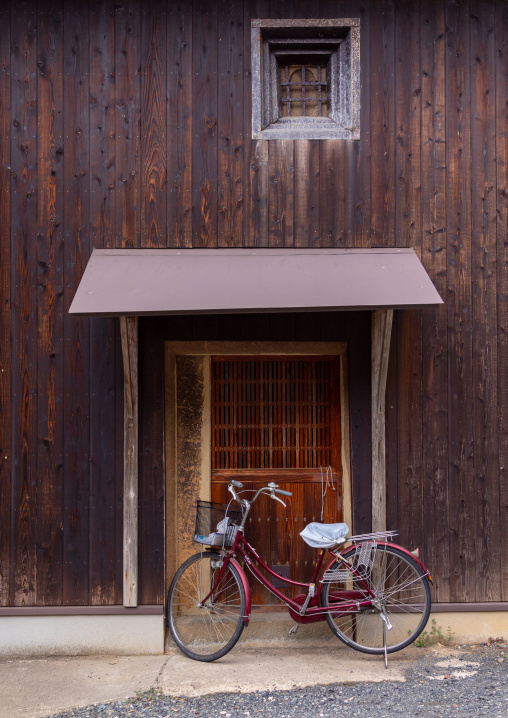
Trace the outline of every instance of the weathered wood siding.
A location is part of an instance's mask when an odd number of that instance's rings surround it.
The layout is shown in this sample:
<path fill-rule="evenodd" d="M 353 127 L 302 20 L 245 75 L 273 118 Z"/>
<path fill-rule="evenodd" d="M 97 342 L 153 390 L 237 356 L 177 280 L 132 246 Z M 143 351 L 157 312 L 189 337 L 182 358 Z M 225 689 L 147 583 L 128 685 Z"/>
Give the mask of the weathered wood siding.
<path fill-rule="evenodd" d="M 353 1 L 217 0 L 151 0 L 101 1 L 42 0 L 1 4 L 0 21 L 0 605 L 122 603 L 122 370 L 118 320 L 70 318 L 67 311 L 92 247 L 367 246 L 414 246 L 445 301 L 444 308 L 395 313 L 387 403 L 388 525 L 400 529 L 402 543 L 421 545 L 435 579 L 435 597 L 441 601 L 508 601 L 508 303 L 508 7 L 504 0 Z M 250 18 L 309 16 L 361 19 L 361 141 L 251 141 Z M 163 601 L 163 392 L 162 331 L 149 320 L 140 322 L 140 602 Z M 305 337 L 341 334 L 306 318 L 255 320 L 233 318 L 172 320 L 171 338 L 294 337 L 306 325 Z M 369 528 L 370 429 L 357 429 L 365 419 L 364 391 L 351 401 L 357 529 Z M 349 337 L 359 378 L 369 376 L 366 317 L 358 315 L 359 334 Z"/>

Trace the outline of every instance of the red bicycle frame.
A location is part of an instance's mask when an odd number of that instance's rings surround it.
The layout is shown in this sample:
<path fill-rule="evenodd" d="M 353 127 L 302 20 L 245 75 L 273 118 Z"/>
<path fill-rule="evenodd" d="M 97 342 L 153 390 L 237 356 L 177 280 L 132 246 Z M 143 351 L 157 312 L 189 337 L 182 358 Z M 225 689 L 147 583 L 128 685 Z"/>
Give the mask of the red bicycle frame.
<path fill-rule="evenodd" d="M 334 557 L 330 562 L 327 569 L 337 560 L 342 560 L 355 577 L 363 584 L 365 590 L 359 591 L 342 590 L 334 592 L 333 597 L 340 607 L 336 614 L 345 614 L 358 613 L 363 608 L 367 608 L 372 605 L 371 601 L 365 598 L 365 593 L 375 597 L 368 585 L 362 577 L 358 575 L 346 560 L 342 558 L 339 551 L 320 550 L 319 557 L 310 582 L 304 583 L 295 581 L 282 577 L 265 564 L 256 551 L 244 537 L 242 532 L 238 530 L 232 547 L 225 550 L 222 567 L 216 582 L 206 597 L 201 601 L 200 605 L 204 605 L 219 584 L 230 561 L 239 572 L 246 594 L 246 607 L 244 619 L 246 626 L 250 616 L 251 604 L 250 587 L 243 571 L 236 559 L 236 551 L 242 556 L 248 568 L 258 580 L 264 586 L 279 599 L 288 606 L 292 617 L 299 622 L 310 622 L 324 619 L 329 609 L 321 606 L 321 583 L 317 581 L 324 557 L 327 552 L 331 553 Z M 300 602 L 283 595 L 258 569 L 254 562 L 259 563 L 270 575 L 289 585 L 307 589 L 307 593 Z M 317 582 L 317 593 L 315 588 Z"/>

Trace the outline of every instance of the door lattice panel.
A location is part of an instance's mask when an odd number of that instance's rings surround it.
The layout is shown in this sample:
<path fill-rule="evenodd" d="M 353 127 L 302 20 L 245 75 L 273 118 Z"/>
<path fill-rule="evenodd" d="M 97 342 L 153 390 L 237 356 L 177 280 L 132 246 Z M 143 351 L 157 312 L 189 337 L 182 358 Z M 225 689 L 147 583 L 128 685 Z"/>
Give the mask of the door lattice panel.
<path fill-rule="evenodd" d="M 217 358 L 212 361 L 212 470 L 231 469 L 315 469 L 331 464 L 331 359 L 326 357 L 313 358 L 295 357 L 287 358 L 273 357 L 257 358 Z"/>

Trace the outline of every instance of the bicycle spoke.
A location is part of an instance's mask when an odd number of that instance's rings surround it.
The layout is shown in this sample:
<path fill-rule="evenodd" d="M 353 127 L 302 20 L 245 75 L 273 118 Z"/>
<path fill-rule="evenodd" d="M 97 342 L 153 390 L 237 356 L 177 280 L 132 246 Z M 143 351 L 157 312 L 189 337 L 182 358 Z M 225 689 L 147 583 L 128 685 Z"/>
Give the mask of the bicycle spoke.
<path fill-rule="evenodd" d="M 214 660 L 228 651 L 237 641 L 243 629 L 243 620 L 245 612 L 245 596 L 238 572 L 231 565 L 227 566 L 217 585 L 215 585 L 222 569 L 214 563 L 220 560 L 219 555 L 214 553 L 203 553 L 192 557 L 180 568 L 173 580 L 168 597 L 168 622 L 173 637 L 178 645 L 187 655 L 198 660 Z M 206 603 L 200 603 L 208 595 Z"/>
<path fill-rule="evenodd" d="M 373 653 L 384 653 L 385 643 L 388 652 L 400 649 L 416 638 L 424 628 L 430 609 L 430 595 L 427 579 L 414 561 L 395 547 L 378 544 L 371 571 L 371 575 L 366 582 L 370 587 L 373 597 L 368 594 L 360 579 L 353 578 L 353 590 L 358 591 L 365 596 L 365 600 L 372 601 L 372 605 L 348 616 L 340 616 L 340 591 L 351 587 L 342 582 L 323 586 L 323 599 L 328 605 L 327 621 L 338 637 L 351 646 L 360 650 Z M 390 616 L 391 630 L 385 630 L 386 624 L 382 617 L 382 613 Z M 352 558 L 356 549 L 353 546 L 349 554 Z M 327 596 L 333 597 L 330 601 Z"/>

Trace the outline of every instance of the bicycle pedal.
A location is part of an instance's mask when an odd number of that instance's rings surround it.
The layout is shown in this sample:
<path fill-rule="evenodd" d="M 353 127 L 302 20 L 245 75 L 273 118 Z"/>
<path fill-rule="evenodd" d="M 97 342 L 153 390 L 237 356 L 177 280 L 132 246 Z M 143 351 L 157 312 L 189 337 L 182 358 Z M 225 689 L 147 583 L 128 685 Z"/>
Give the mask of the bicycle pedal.
<path fill-rule="evenodd" d="M 289 631 L 289 635 L 295 635 L 297 632 L 299 628 L 299 624 L 297 622 Z"/>

